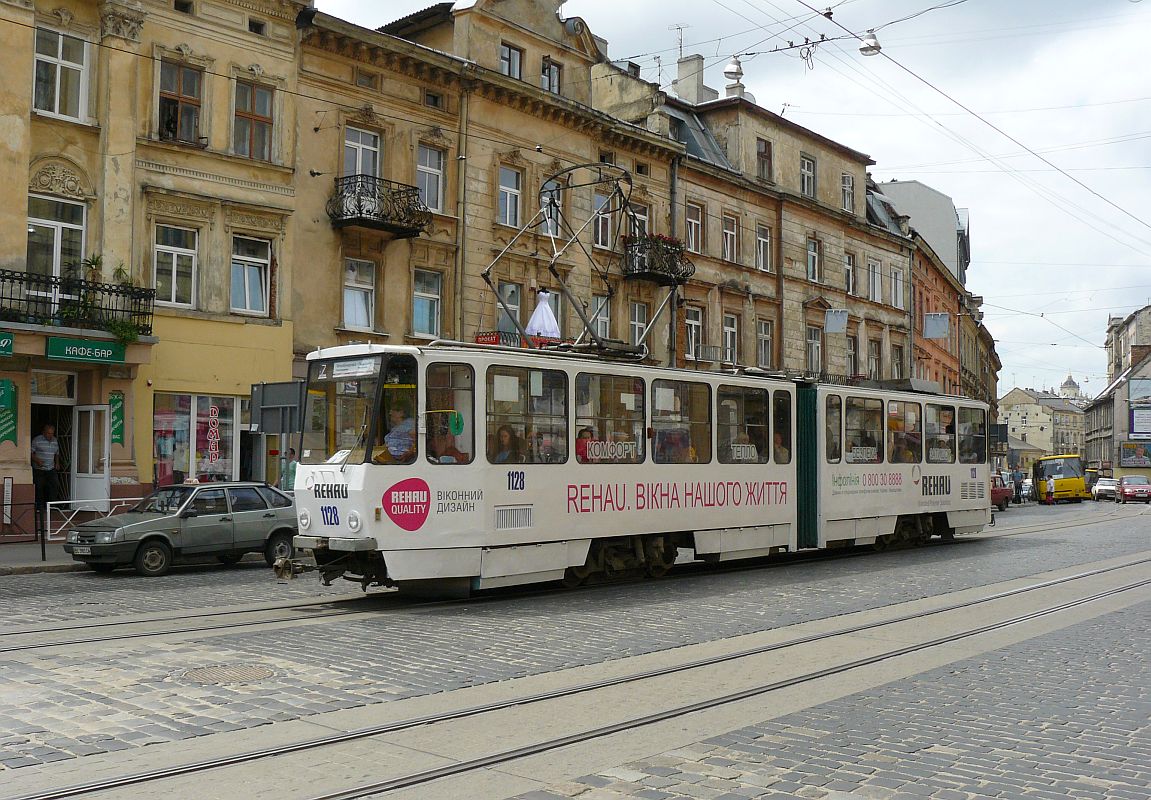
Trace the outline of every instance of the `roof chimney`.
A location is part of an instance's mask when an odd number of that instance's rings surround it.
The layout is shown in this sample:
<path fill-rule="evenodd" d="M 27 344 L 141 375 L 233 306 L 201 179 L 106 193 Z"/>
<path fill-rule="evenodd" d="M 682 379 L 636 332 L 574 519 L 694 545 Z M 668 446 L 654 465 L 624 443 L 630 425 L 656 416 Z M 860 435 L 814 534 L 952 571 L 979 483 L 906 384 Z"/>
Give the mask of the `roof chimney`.
<path fill-rule="evenodd" d="M 694 105 L 717 99 L 719 95 L 717 91 L 704 85 L 704 59 L 702 55 L 692 55 L 678 59 L 678 77 L 673 83 L 673 89 L 678 97 L 685 102 Z"/>

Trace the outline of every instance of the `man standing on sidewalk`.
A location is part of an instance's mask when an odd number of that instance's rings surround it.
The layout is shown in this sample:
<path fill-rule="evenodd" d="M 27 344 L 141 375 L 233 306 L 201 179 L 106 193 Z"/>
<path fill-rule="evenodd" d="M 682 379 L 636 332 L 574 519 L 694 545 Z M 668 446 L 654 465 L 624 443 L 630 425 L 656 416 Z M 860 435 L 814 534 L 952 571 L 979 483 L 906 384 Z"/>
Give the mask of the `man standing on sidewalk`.
<path fill-rule="evenodd" d="M 59 442 L 56 438 L 54 424 L 45 424 L 40 435 L 33 438 L 31 444 L 31 461 L 35 494 L 35 507 L 39 515 L 46 511 L 47 503 L 56 500 L 57 471 L 59 467 Z"/>

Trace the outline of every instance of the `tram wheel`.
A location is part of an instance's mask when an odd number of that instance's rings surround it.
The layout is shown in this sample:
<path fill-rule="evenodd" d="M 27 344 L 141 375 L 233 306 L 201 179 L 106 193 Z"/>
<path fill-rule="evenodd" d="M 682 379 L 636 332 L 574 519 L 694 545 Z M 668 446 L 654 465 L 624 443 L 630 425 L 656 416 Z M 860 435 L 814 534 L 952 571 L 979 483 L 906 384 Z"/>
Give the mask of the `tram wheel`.
<path fill-rule="evenodd" d="M 590 567 L 585 565 L 577 567 L 568 567 L 565 571 L 564 576 L 561 580 L 561 584 L 566 588 L 571 589 L 577 588 L 585 583 L 592 571 Z"/>
<path fill-rule="evenodd" d="M 675 563 L 677 552 L 676 546 L 669 543 L 662 538 L 646 542 L 644 548 L 645 566 L 645 574 L 651 578 L 661 578 L 665 576 Z"/>
<path fill-rule="evenodd" d="M 891 534 L 877 536 L 872 546 L 873 550 L 877 552 L 883 552 L 891 549 L 894 543 L 895 536 Z"/>

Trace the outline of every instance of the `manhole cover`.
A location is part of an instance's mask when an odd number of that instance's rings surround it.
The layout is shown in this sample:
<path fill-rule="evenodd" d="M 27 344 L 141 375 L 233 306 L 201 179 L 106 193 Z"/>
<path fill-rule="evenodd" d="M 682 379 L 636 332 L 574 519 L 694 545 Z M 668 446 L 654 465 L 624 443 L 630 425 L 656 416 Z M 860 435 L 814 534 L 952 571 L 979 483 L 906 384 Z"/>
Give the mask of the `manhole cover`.
<path fill-rule="evenodd" d="M 249 683 L 264 680 L 275 675 L 275 671 L 263 665 L 220 665 L 190 669 L 183 674 L 184 679 L 195 683 L 207 684 Z"/>

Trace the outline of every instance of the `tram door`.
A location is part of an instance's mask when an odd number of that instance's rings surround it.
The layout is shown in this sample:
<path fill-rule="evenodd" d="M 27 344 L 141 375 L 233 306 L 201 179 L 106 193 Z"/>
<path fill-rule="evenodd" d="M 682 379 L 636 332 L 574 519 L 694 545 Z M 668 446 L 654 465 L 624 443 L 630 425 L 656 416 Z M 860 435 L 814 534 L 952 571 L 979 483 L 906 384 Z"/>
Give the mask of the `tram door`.
<path fill-rule="evenodd" d="M 73 451 L 71 463 L 72 473 L 72 495 L 73 509 L 104 512 L 109 511 L 110 479 L 110 430 L 109 407 L 105 405 L 75 406 L 73 421 Z"/>

